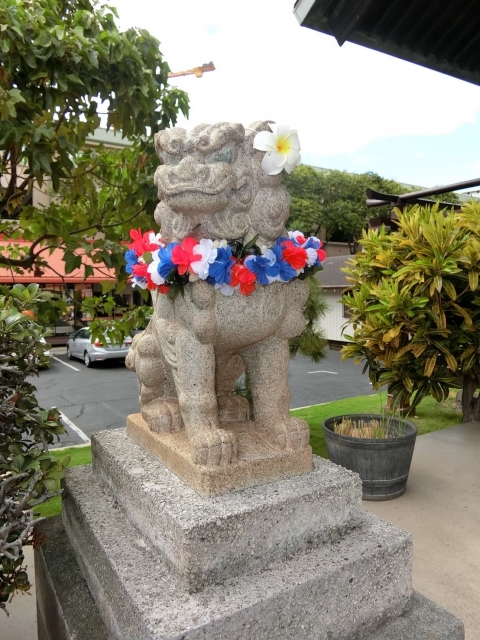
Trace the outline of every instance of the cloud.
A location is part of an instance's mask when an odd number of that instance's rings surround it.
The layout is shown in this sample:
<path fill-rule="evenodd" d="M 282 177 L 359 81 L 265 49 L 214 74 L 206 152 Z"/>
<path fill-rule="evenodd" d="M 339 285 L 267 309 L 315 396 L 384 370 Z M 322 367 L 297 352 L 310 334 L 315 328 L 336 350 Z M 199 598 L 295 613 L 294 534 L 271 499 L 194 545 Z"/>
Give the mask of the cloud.
<path fill-rule="evenodd" d="M 240 3 L 227 3 L 222 0 L 167 0 L 135 0 L 112 0 L 119 11 L 123 27 L 139 26 L 147 29 L 162 42 L 161 50 L 173 71 L 185 70 L 212 60 L 217 70 L 198 79 L 192 76 L 175 79 L 175 84 L 188 92 L 191 100 L 190 120 L 179 124 L 189 127 L 199 123 L 225 120 L 241 122 L 246 125 L 258 119 L 272 119 L 298 129 L 303 151 L 310 156 L 354 153 L 377 139 L 418 135 L 431 136 L 453 132 L 463 124 L 474 123 L 480 108 L 480 92 L 478 87 L 409 63 L 348 43 L 339 48 L 334 38 L 300 27 L 292 13 L 293 0 L 245 0 Z M 408 86 L 408 92 L 395 92 L 395 87 Z M 440 99 L 439 96 L 455 96 L 455 99 Z"/>
<path fill-rule="evenodd" d="M 208 26 L 207 26 L 205 30 L 208 35 L 212 35 L 216 33 L 220 28 L 218 25 L 212 24 Z"/>

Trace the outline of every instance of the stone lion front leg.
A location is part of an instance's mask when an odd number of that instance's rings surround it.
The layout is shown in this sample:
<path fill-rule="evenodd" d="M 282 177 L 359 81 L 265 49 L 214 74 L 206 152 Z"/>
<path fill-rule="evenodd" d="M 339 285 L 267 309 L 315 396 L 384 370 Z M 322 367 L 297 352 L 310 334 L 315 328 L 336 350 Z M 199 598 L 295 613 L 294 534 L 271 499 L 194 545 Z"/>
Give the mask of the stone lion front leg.
<path fill-rule="evenodd" d="M 219 419 L 219 413 L 215 385 L 215 354 L 213 344 L 200 342 L 191 328 L 187 327 L 181 327 L 177 339 L 177 373 L 176 380 L 179 402 L 187 435 L 189 441 L 192 460 L 195 464 L 210 466 L 226 465 L 237 460 L 237 445 L 235 437 L 231 432 L 220 428 Z"/>
<path fill-rule="evenodd" d="M 302 448 L 308 444 L 310 435 L 308 424 L 303 420 L 291 417 L 289 413 L 289 403 L 291 395 L 288 386 L 288 368 L 289 358 L 288 339 L 275 335 L 242 351 L 249 375 L 252 394 L 255 424 L 257 428 L 272 433 L 276 441 L 281 448 L 296 449 Z"/>

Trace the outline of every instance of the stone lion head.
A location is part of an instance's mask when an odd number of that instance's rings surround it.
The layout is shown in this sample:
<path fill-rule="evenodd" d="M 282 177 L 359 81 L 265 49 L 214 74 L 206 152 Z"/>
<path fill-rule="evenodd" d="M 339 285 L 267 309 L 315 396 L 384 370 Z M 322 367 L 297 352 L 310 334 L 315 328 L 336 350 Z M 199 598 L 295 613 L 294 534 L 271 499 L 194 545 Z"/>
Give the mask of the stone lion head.
<path fill-rule="evenodd" d="M 247 131 L 241 124 L 223 122 L 211 125 L 201 124 L 189 131 L 179 128 L 160 131 L 155 138 L 155 146 L 158 156 L 164 162 L 156 169 L 155 180 L 160 201 L 155 212 L 155 220 L 160 225 L 164 239 L 168 242 L 182 240 L 186 237 L 221 239 L 239 239 L 248 241 L 258 235 L 257 244 L 269 244 L 285 233 L 285 225 L 290 209 L 290 196 L 282 184 L 280 175 L 270 176 L 264 173 L 261 167 L 263 152 L 254 150 L 253 141 L 257 132 L 269 130 L 268 121 L 254 123 Z"/>

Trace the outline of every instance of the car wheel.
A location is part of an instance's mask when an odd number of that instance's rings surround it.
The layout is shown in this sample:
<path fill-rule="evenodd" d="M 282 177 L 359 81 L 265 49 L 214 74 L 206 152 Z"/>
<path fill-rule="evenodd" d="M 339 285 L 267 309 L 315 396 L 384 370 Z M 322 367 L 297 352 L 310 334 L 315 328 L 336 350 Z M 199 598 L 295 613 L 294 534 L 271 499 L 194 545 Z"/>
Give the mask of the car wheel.
<path fill-rule="evenodd" d="M 67 344 L 66 351 L 66 355 L 68 360 L 72 360 L 73 358 L 71 351 L 69 346 Z"/>
<path fill-rule="evenodd" d="M 92 367 L 93 363 L 88 352 L 86 350 L 84 353 L 84 362 L 87 368 L 88 368 Z"/>

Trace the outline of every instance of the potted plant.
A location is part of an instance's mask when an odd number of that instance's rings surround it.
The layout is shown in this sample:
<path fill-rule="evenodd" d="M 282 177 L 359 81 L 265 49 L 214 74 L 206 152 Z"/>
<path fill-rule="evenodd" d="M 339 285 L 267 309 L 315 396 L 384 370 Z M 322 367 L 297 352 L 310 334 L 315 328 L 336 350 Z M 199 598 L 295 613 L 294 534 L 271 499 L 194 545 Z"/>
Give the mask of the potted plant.
<path fill-rule="evenodd" d="M 331 461 L 358 473 L 362 479 L 364 500 L 389 500 L 401 496 L 405 491 L 417 433 L 417 428 L 414 423 L 403 418 L 379 414 L 351 414 L 349 415 L 332 417 L 324 421 L 323 426 L 328 453 Z"/>

